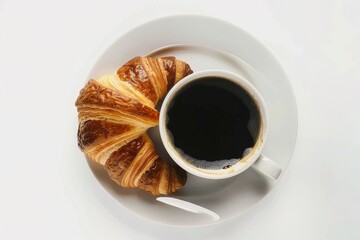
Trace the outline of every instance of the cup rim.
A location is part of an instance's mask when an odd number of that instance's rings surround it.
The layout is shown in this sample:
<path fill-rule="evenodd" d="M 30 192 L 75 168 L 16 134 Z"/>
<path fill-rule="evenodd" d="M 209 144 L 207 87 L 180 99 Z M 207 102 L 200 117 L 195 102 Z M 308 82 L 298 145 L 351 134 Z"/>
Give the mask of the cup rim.
<path fill-rule="evenodd" d="M 239 75 L 229 71 L 213 69 L 215 70 L 206 70 L 195 72 L 184 78 L 172 87 L 172 88 L 167 94 L 161 106 L 159 120 L 159 128 L 161 140 L 166 150 L 173 160 L 182 168 L 186 171 L 196 176 L 209 179 L 225 179 L 239 174 L 249 168 L 258 158 L 260 156 L 266 142 L 268 135 L 268 125 L 267 114 L 264 100 L 256 88 L 245 78 Z M 230 168 L 214 170 L 199 168 L 189 163 L 178 153 L 173 145 L 166 128 L 167 114 L 166 114 L 171 101 L 178 92 L 187 85 L 205 77 L 219 77 L 233 82 L 247 91 L 252 97 L 257 105 L 260 112 L 261 126 L 260 135 L 255 144 L 256 148 L 252 148 L 249 154 L 232 166 Z"/>

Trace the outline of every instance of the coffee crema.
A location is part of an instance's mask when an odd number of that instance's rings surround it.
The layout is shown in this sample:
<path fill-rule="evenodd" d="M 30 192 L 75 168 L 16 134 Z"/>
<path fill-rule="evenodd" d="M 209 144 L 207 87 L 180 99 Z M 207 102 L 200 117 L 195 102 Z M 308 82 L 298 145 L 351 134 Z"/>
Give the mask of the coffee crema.
<path fill-rule="evenodd" d="M 184 87 L 172 100 L 167 115 L 167 125 L 168 133 L 171 137 L 172 143 L 177 150 L 188 162 L 196 167 L 208 169 L 222 169 L 230 167 L 242 158 L 244 150 L 255 145 L 259 134 L 260 114 L 257 105 L 248 92 L 230 80 L 216 77 L 206 77 L 195 81 Z"/>

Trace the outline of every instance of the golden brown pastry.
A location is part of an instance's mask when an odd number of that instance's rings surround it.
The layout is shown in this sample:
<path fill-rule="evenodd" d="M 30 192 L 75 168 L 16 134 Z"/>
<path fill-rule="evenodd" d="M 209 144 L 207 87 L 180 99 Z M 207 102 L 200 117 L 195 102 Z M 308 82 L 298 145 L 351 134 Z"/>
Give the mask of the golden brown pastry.
<path fill-rule="evenodd" d="M 155 58 L 145 57 L 136 57 L 124 65 L 114 74 L 106 75 L 94 80 L 90 80 L 81 91 L 76 103 L 78 111 L 79 126 L 78 131 L 78 144 L 82 151 L 91 159 L 104 166 L 111 178 L 123 187 L 136 187 L 144 190 L 154 195 L 168 194 L 176 191 L 186 183 L 186 172 L 177 166 L 173 167 L 161 160 L 155 151 L 154 145 L 146 132 L 149 128 L 157 125 L 159 114 L 155 107 L 157 103 L 167 92 L 172 86 L 184 77 L 192 73 L 189 65 L 172 57 Z"/>

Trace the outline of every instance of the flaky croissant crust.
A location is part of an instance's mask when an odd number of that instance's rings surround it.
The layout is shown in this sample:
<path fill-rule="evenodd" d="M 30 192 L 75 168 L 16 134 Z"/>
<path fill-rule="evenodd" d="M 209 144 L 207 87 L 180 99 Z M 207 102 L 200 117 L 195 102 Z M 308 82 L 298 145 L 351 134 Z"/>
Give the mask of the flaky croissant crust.
<path fill-rule="evenodd" d="M 120 68 L 116 73 L 103 76 L 97 79 L 90 80 L 81 91 L 76 102 L 79 123 L 78 132 L 78 144 L 81 150 L 91 159 L 104 166 L 111 178 L 123 187 L 136 187 L 144 190 L 154 195 L 168 194 L 176 191 L 186 184 L 186 172 L 177 166 L 170 166 L 157 156 L 153 143 L 146 132 L 149 128 L 158 125 L 159 114 L 155 107 L 159 100 L 163 98 L 172 86 L 184 77 L 192 73 L 189 65 L 172 57 L 155 58 L 147 57 L 135 57 Z"/>

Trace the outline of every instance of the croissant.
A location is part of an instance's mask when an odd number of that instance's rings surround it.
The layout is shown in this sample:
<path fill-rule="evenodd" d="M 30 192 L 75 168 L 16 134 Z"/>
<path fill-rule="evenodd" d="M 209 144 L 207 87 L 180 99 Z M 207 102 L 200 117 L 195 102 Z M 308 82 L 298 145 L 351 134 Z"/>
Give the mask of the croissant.
<path fill-rule="evenodd" d="M 124 65 L 114 74 L 106 75 L 94 80 L 90 80 L 80 92 L 76 102 L 79 123 L 78 130 L 78 145 L 88 158 L 104 166 L 112 180 L 124 187 L 140 188 L 154 195 L 173 193 L 185 185 L 187 179 L 186 172 L 178 166 L 171 166 L 165 162 L 157 155 L 153 143 L 146 133 L 147 129 L 157 125 L 159 114 L 155 107 L 159 100 L 164 97 L 170 88 L 184 77 L 192 73 L 191 69 L 188 64 L 173 57 L 154 58 L 148 57 L 135 57 Z"/>

